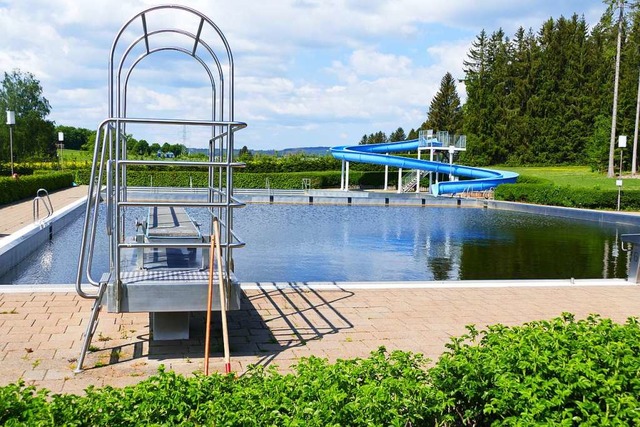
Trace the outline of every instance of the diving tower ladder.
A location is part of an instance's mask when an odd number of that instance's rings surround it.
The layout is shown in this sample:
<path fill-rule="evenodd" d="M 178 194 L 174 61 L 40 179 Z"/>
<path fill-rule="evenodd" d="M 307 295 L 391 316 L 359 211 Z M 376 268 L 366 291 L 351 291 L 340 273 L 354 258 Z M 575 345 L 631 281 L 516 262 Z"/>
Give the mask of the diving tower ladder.
<path fill-rule="evenodd" d="M 148 312 L 154 340 L 188 338 L 190 313 L 207 311 L 211 277 L 222 282 L 221 291 L 213 294 L 212 309 L 222 311 L 239 309 L 241 291 L 233 269 L 233 250 L 245 245 L 233 230 L 233 210 L 245 205 L 233 195 L 233 174 L 243 163 L 234 160 L 234 135 L 247 124 L 234 120 L 233 58 L 228 42 L 216 24 L 203 14 L 186 6 L 168 5 L 148 8 L 131 18 L 118 32 L 111 47 L 109 66 L 109 117 L 98 125 L 76 280 L 76 290 L 79 295 L 94 301 L 84 335 L 76 372 L 82 370 L 85 357 L 96 329 L 101 306 L 114 313 Z M 202 66 L 210 82 L 210 105 L 206 106 L 210 118 L 197 120 L 172 118 L 140 118 L 127 116 L 127 96 L 131 73 L 147 58 L 165 50 L 186 55 Z M 204 129 L 208 135 L 207 161 L 182 160 L 162 157 L 154 160 L 128 158 L 127 133 L 132 128 L 155 132 L 171 127 Z M 175 167 L 198 171 L 206 177 L 199 187 L 186 190 L 169 187 L 133 187 L 131 173 L 147 170 L 165 170 Z M 96 234 L 106 233 L 108 244 L 108 271 L 94 272 Z M 221 260 L 215 267 L 208 262 L 214 225 L 221 227 L 220 240 L 215 242 L 221 251 Z M 162 22 L 181 22 L 185 29 L 163 27 Z M 106 228 L 99 227 L 98 217 L 105 218 Z M 192 214 L 206 220 L 193 221 Z M 213 35 L 213 40 L 205 40 L 205 35 Z M 137 58 L 132 57 L 134 51 L 140 54 Z"/>

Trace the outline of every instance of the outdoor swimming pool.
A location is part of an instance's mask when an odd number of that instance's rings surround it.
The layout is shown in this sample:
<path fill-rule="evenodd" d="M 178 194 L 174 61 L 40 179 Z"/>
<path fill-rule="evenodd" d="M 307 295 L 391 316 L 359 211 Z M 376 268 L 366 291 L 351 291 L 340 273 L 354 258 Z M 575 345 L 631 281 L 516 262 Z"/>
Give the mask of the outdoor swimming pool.
<path fill-rule="evenodd" d="M 245 282 L 336 281 L 394 281 L 510 279 L 626 278 L 628 254 L 620 250 L 619 235 L 638 231 L 635 227 L 576 220 L 489 209 L 431 207 L 284 205 L 252 204 L 235 212 L 235 231 L 247 244 L 245 248 L 234 251 L 235 271 L 239 280 Z M 81 216 L 8 274 L 0 278 L 1 284 L 74 284 L 83 220 Z M 108 269 L 106 238 L 101 231 L 94 263 L 96 276 Z M 130 214 L 127 218 L 132 230 L 136 215 Z M 99 229 L 104 229 L 104 220 L 100 219 Z"/>

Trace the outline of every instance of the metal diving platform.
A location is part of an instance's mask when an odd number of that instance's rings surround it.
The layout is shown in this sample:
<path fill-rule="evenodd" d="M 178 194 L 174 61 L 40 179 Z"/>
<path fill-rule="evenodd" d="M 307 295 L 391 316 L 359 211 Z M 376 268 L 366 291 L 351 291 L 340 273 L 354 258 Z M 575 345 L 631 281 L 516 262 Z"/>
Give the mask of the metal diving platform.
<path fill-rule="evenodd" d="M 223 332 L 227 336 L 225 311 L 239 309 L 241 291 L 234 272 L 233 251 L 245 245 L 233 231 L 233 211 L 245 205 L 234 196 L 233 176 L 235 170 L 245 165 L 235 160 L 234 143 L 235 133 L 247 125 L 234 119 L 234 62 L 229 44 L 218 26 L 205 15 L 189 7 L 177 5 L 163 5 L 149 8 L 133 16 L 117 33 L 110 51 L 108 90 L 109 114 L 97 128 L 75 289 L 79 295 L 94 301 L 84 337 L 76 371 L 80 371 L 99 319 L 99 312 L 104 305 L 110 313 L 150 312 L 150 333 L 154 340 L 188 339 L 190 313 L 217 310 L 223 313 Z M 164 116 L 156 118 L 130 116 L 128 103 L 134 82 L 140 84 L 146 74 L 164 70 L 161 63 L 153 67 L 155 58 L 168 52 L 183 57 L 207 83 L 200 93 L 207 94 L 197 120 Z M 147 132 L 153 135 L 165 131 L 167 136 L 159 137 L 161 143 L 178 133 L 200 135 L 200 146 L 206 147 L 206 158 L 194 160 L 179 156 L 142 157 L 127 147 L 130 137 Z M 142 186 L 131 174 L 149 171 L 192 171 L 201 178 L 193 188 L 153 186 L 151 177 L 148 186 Z M 93 268 L 97 234 L 106 234 L 108 243 L 108 271 L 95 272 Z M 183 28 L 165 27 L 167 22 L 179 23 Z M 175 75 L 174 80 L 182 82 L 183 76 Z"/>

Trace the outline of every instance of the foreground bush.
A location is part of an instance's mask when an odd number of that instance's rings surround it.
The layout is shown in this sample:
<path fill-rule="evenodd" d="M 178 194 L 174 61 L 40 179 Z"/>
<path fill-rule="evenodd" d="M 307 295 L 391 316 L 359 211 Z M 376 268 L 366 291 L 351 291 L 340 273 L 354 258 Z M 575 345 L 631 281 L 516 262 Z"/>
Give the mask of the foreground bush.
<path fill-rule="evenodd" d="M 293 374 L 282 375 L 271 369 L 254 368 L 238 379 L 230 375 L 195 376 L 188 378 L 161 370 L 159 374 L 131 387 L 120 389 L 108 387 L 100 389 L 88 388 L 85 396 L 65 395 L 51 395 L 20 384 L 0 388 L 0 423 L 13 424 L 112 426 L 149 425 L 218 425 L 249 426 L 280 425 L 314 426 L 347 425 L 391 425 L 404 426 L 406 422 L 421 426 L 425 421 L 421 413 L 434 406 L 429 399 L 430 392 L 423 357 L 398 351 L 389 354 L 381 348 L 366 359 L 342 360 L 330 365 L 326 360 L 313 357 L 300 361 Z"/>
<path fill-rule="evenodd" d="M 438 393 L 442 421 L 447 425 L 590 425 L 594 426 L 615 425 L 640 425 L 640 329 L 637 319 L 630 319 L 623 326 L 594 315 L 578 322 L 568 313 L 562 317 L 547 321 L 538 321 L 515 327 L 497 325 L 480 332 L 468 326 L 468 333 L 448 344 L 449 351 L 444 354 L 430 373 L 433 386 Z"/>
<path fill-rule="evenodd" d="M 229 375 L 195 376 L 188 378 L 164 371 L 134 386 L 119 388 L 87 389 L 85 396 L 51 394 L 20 383 L 0 388 L 0 423 L 8 425 L 211 425 L 249 426 L 276 425 L 306 426 L 349 425 L 433 426 L 536 425 L 640 425 L 640 326 L 635 318 L 622 325 L 594 316 L 577 321 L 569 313 L 560 318 L 512 327 L 497 325 L 481 332 L 470 326 L 466 335 L 450 340 L 447 351 L 429 370 L 423 356 L 397 351 L 390 353 L 381 348 L 366 359 L 340 360 L 334 364 L 315 357 L 301 360 L 292 374 L 283 375 L 272 369 L 253 368 L 238 380 Z"/>

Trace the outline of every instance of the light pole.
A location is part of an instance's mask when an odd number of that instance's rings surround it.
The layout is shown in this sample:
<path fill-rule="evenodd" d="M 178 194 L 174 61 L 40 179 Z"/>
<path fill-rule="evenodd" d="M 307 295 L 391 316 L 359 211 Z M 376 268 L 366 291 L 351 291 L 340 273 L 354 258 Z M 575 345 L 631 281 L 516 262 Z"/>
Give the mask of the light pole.
<path fill-rule="evenodd" d="M 15 112 L 10 110 L 7 110 L 7 120 L 6 124 L 9 125 L 10 137 L 10 157 L 11 173 L 12 177 L 14 175 L 13 156 L 13 133 L 12 131 L 15 124 Z"/>
<path fill-rule="evenodd" d="M 62 170 L 63 168 L 63 161 L 64 137 L 64 133 L 62 132 L 58 132 L 58 147 L 60 150 L 60 156 L 59 154 L 60 162 L 60 166 Z"/>
<path fill-rule="evenodd" d="M 625 148 L 627 143 L 627 135 L 620 135 L 618 141 L 618 146 L 620 149 L 620 161 L 619 178 L 615 181 L 618 188 L 617 208 L 618 212 L 620 209 L 621 195 L 622 181 L 622 170 L 623 152 L 623 148 Z"/>

